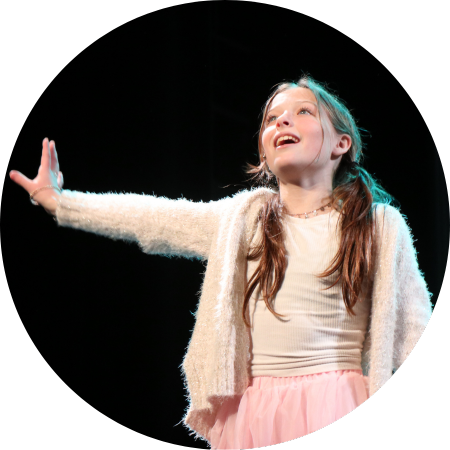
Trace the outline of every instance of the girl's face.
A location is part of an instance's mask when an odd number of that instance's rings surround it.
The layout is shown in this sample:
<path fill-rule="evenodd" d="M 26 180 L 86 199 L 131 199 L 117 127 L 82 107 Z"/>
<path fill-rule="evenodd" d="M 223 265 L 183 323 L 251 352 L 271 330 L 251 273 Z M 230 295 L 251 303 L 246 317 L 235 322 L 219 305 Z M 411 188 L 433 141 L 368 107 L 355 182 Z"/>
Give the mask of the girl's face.
<path fill-rule="evenodd" d="M 267 114 L 265 126 L 262 137 L 262 142 L 266 157 L 266 162 L 273 173 L 282 181 L 295 183 L 302 177 L 314 175 L 332 177 L 333 169 L 339 163 L 340 155 L 346 151 L 339 142 L 342 137 L 350 139 L 348 135 L 338 136 L 333 127 L 328 117 L 320 117 L 316 97 L 310 89 L 299 87 L 290 89 L 279 94 L 274 98 Z"/>

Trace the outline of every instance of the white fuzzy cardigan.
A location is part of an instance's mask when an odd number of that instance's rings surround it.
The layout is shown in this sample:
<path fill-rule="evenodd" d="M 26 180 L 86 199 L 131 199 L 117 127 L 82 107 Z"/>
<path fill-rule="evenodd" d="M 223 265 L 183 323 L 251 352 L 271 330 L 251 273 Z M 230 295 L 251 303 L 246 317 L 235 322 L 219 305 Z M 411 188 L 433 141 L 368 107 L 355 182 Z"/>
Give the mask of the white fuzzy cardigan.
<path fill-rule="evenodd" d="M 245 279 L 246 255 L 257 225 L 258 214 L 263 204 L 273 192 L 267 189 L 261 188 L 238 193 L 233 197 L 207 203 L 196 203 L 184 199 L 174 200 L 134 194 L 95 194 L 64 190 L 55 216 L 59 225 L 82 229 L 112 238 L 137 242 L 145 253 L 208 260 L 192 337 L 182 365 L 191 404 L 183 422 L 196 436 L 209 440 L 218 407 L 225 397 L 242 394 L 249 384 L 250 336 L 241 316 Z M 378 248 L 374 273 L 371 281 L 372 299 L 372 310 L 362 356 L 364 373 L 370 377 L 370 396 L 375 393 L 404 361 L 420 338 L 431 315 L 430 295 L 423 277 L 419 269 L 410 231 L 403 216 L 392 206 L 379 205 L 377 209 L 377 226 Z"/>

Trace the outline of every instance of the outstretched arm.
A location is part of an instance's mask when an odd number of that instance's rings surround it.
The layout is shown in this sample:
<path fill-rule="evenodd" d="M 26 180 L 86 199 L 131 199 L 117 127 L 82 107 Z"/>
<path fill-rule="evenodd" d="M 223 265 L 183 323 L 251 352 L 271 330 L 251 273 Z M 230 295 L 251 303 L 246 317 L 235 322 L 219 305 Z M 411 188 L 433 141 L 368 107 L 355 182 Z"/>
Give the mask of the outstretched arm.
<path fill-rule="evenodd" d="M 207 259 L 215 231 L 218 225 L 219 211 L 226 200 L 207 203 L 189 201 L 185 199 L 171 200 L 167 198 L 133 194 L 117 194 L 111 193 L 101 194 L 83 193 L 65 190 L 61 195 L 59 204 L 56 211 L 56 217 L 58 224 L 88 231 L 111 238 L 137 242 L 143 251 L 150 254 L 159 254 L 167 256 L 180 256 L 191 258 Z"/>
<path fill-rule="evenodd" d="M 41 161 L 37 176 L 32 180 L 15 170 L 10 172 L 10 178 L 33 196 L 33 200 L 56 218 L 59 225 L 85 230 L 111 238 L 137 242 L 144 252 L 169 256 L 180 256 L 191 258 L 207 259 L 214 234 L 217 228 L 220 215 L 226 206 L 227 200 L 205 203 L 195 203 L 185 199 L 171 200 L 166 198 L 133 194 L 93 194 L 65 190 L 60 193 L 63 185 L 63 178 L 59 165 L 55 142 L 44 138 Z"/>

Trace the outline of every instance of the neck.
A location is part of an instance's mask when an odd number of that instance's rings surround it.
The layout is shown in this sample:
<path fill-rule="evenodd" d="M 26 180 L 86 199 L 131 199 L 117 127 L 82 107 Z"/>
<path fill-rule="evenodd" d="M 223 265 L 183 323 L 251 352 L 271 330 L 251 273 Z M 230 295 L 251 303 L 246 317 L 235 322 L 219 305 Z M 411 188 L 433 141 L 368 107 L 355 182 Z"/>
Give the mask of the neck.
<path fill-rule="evenodd" d="M 318 214 L 322 214 L 331 212 L 328 208 L 324 211 L 320 211 L 319 208 L 329 203 L 331 199 L 331 195 L 332 191 L 331 186 L 319 185 L 306 187 L 298 185 L 293 185 L 280 183 L 280 197 L 288 213 L 293 214 L 299 214 L 315 210 L 318 210 Z"/>

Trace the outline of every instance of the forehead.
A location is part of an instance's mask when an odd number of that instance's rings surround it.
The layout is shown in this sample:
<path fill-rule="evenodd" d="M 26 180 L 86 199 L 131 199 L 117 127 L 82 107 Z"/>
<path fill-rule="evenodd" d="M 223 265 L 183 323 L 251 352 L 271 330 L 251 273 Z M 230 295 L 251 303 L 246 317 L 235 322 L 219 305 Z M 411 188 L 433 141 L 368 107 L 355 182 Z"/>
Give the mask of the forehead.
<path fill-rule="evenodd" d="M 317 104 L 316 97 L 310 89 L 301 87 L 295 87 L 297 88 L 292 88 L 285 91 L 276 95 L 272 102 L 270 109 L 273 109 L 279 107 L 287 106 L 290 104 L 296 103 L 302 101 L 309 101 Z"/>

